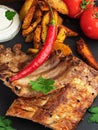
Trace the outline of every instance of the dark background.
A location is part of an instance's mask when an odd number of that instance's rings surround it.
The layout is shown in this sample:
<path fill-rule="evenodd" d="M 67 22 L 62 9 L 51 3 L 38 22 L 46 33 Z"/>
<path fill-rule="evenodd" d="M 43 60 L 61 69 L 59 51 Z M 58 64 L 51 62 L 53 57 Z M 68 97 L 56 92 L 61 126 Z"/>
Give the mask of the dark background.
<path fill-rule="evenodd" d="M 98 40 L 92 40 L 86 37 L 82 32 L 79 25 L 79 20 L 75 20 L 71 19 L 66 16 L 60 15 L 62 16 L 64 20 L 64 24 L 68 27 L 79 33 L 79 36 L 77 37 L 71 38 L 67 38 L 65 41 L 65 43 L 69 45 L 73 51 L 74 55 L 79 56 L 76 51 L 76 42 L 81 36 L 84 39 L 90 48 L 97 61 L 98 61 Z M 17 96 L 15 94 L 14 95 L 10 89 L 3 85 L 2 81 L 0 81 L 0 115 L 4 115 L 11 104 L 16 97 L 17 99 Z M 15 130 L 48 130 L 50 129 L 46 128 L 43 126 L 24 119 L 9 117 L 8 118 L 12 120 L 13 124 L 13 127 L 17 129 Z M 23 51 L 25 51 L 28 47 L 32 47 L 33 45 L 32 43 L 28 44 L 25 43 L 23 37 L 21 35 L 21 29 L 20 31 L 15 38 L 10 41 L 9 41 L 5 43 L 0 43 L 0 44 L 4 44 L 7 47 L 11 47 L 15 44 L 17 43 L 21 43 L 23 46 Z M 87 119 L 89 115 L 89 113 L 87 112 L 84 117 L 84 118 L 79 124 L 77 128 L 77 130 L 98 130 L 98 124 L 92 123 L 88 123 Z M 0 4 L 6 5 L 12 8 L 13 8 L 19 12 L 20 9 L 23 3 L 23 1 L 21 2 L 0 2 Z M 93 104 L 94 105 L 98 105 L 98 99 L 97 97 Z M 96 5 L 98 5 L 98 1 L 96 1 Z"/>

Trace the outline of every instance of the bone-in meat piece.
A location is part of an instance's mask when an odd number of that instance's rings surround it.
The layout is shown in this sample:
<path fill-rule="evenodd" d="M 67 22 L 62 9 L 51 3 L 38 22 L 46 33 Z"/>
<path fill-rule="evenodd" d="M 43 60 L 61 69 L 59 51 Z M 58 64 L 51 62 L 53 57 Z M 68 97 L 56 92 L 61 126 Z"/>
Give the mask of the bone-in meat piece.
<path fill-rule="evenodd" d="M 65 84 L 65 87 L 61 88 L 50 94 L 45 96 L 43 96 L 37 99 L 32 98 L 30 99 L 19 98 L 14 101 L 7 112 L 6 115 L 11 116 L 23 118 L 39 123 L 54 130 L 75 130 L 78 124 L 83 117 L 87 109 L 88 108 L 90 107 L 98 93 L 98 74 L 97 72 L 95 75 L 95 79 L 92 79 L 93 80 L 88 83 L 90 84 L 86 84 L 86 80 L 85 83 L 83 79 L 84 78 L 86 77 L 81 77 L 83 78 L 79 80 L 78 75 L 70 81 L 70 84 Z M 96 79 L 96 74 L 97 74 L 97 78 Z M 94 73 L 94 71 L 91 72 Z M 95 81 L 96 80 L 97 80 L 97 82 Z M 92 85 L 95 84 L 94 86 Z"/>
<path fill-rule="evenodd" d="M 82 80 L 85 84 L 86 85 L 87 85 L 91 84 L 93 88 L 94 87 L 97 88 L 98 86 L 98 71 L 96 71 L 92 68 L 90 67 L 79 59 L 72 55 L 67 56 L 65 57 L 58 55 L 54 53 L 50 56 L 48 60 L 35 71 L 27 76 L 11 83 L 8 80 L 7 82 L 7 78 L 9 78 L 13 75 L 19 71 L 29 63 L 29 62 L 34 58 L 21 51 L 21 48 L 19 44 L 17 45 L 15 45 L 13 49 L 7 48 L 6 49 L 2 46 L 1 45 L 0 54 L 0 58 L 1 56 L 0 63 L 0 79 L 3 80 L 5 85 L 12 89 L 13 92 L 17 95 L 21 97 L 31 98 L 34 97 L 39 97 L 43 95 L 41 92 L 37 92 L 32 90 L 30 84 L 30 80 L 37 80 L 38 77 L 41 76 L 44 78 L 50 78 L 54 80 L 55 82 L 56 89 L 59 89 L 64 87 L 68 84 L 74 79 Z M 53 92 L 52 90 L 50 93 Z"/>

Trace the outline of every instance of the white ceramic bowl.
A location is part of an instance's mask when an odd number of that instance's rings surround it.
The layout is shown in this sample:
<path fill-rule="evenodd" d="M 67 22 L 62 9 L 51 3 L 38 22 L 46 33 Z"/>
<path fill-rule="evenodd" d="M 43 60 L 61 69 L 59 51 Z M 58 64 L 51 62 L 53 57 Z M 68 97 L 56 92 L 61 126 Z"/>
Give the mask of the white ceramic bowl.
<path fill-rule="evenodd" d="M 13 9 L 3 5 L 0 5 L 0 42 L 3 42 L 8 41 L 14 38 L 18 33 L 20 29 L 21 24 L 18 13 L 17 12 Z M 14 11 L 16 12 L 16 14 L 13 18 L 12 20 L 8 20 L 5 15 L 5 13 L 7 10 Z"/>

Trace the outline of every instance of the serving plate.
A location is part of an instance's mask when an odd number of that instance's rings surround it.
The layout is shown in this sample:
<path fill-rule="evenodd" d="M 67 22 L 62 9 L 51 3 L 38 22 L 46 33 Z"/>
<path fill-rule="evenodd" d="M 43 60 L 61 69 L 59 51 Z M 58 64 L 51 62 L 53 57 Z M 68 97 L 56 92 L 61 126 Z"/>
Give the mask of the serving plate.
<path fill-rule="evenodd" d="M 62 15 L 63 19 L 64 19 L 64 23 L 66 26 L 79 33 L 79 36 L 77 37 L 71 38 L 67 38 L 65 41 L 65 43 L 69 45 L 71 48 L 75 56 L 79 57 L 76 50 L 76 41 L 81 37 L 85 40 L 91 50 L 97 61 L 98 61 L 98 40 L 92 40 L 86 37 L 82 32 L 79 25 L 79 20 L 74 20 Z M 9 107 L 14 100 L 14 99 L 18 97 L 13 93 L 12 92 L 10 89 L 3 85 L 2 81 L 0 81 L 0 115 L 5 115 L 6 112 Z M 17 130 L 48 130 L 50 129 L 46 128 L 43 126 L 36 123 L 34 123 L 28 120 L 24 119 L 9 117 L 8 118 L 12 120 L 13 124 L 13 127 Z M 7 47 L 11 47 L 15 44 L 17 43 L 21 43 L 22 45 L 22 49 L 24 52 L 27 48 L 32 47 L 32 43 L 27 44 L 27 43 L 24 42 L 24 39 L 21 34 L 21 29 L 20 31 L 15 38 L 10 41 L 4 43 L 0 43 L 0 44 L 4 44 Z M 77 130 L 88 130 L 86 129 L 93 130 L 98 130 L 98 124 L 92 123 L 88 123 L 87 119 L 89 115 L 89 114 L 87 111 L 83 119 L 79 124 L 77 128 Z M 23 3 L 24 2 L 0 2 L 0 4 L 6 5 L 10 7 L 15 9 L 18 13 L 20 9 Z M 96 99 L 92 105 L 98 105 L 98 98 L 96 98 Z M 96 1 L 96 5 L 98 5 L 98 1 Z"/>

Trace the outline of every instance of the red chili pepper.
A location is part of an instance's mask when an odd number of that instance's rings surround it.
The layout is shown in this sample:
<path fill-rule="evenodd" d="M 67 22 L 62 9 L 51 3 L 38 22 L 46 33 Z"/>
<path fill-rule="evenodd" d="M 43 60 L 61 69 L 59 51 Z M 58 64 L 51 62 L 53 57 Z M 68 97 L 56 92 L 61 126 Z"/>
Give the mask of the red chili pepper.
<path fill-rule="evenodd" d="M 47 59 L 52 51 L 53 45 L 56 39 L 56 31 L 57 31 L 54 18 L 53 15 L 53 11 L 52 14 L 52 18 L 49 28 L 48 27 L 48 32 L 44 46 L 42 49 L 33 61 L 22 70 L 18 73 L 12 77 L 10 79 L 11 82 L 15 80 L 17 80 L 24 77 L 25 76 L 33 72 L 34 71 L 44 63 Z M 51 10 L 52 12 L 52 9 Z"/>

